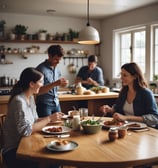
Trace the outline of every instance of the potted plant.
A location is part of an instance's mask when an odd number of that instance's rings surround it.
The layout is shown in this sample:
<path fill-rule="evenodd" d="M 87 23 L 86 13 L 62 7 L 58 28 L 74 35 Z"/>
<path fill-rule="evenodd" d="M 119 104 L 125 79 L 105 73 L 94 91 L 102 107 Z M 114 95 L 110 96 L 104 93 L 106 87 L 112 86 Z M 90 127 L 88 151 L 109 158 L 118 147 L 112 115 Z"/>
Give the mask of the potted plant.
<path fill-rule="evenodd" d="M 47 32 L 47 30 L 41 29 L 43 30 L 39 30 L 38 37 L 39 40 L 46 40 Z"/>
<path fill-rule="evenodd" d="M 0 39 L 3 39 L 4 38 L 4 34 L 5 26 L 4 25 L 6 24 L 5 20 L 1 20 L 0 23 Z"/>
<path fill-rule="evenodd" d="M 18 39 L 23 40 L 25 39 L 26 34 L 28 27 L 24 25 L 18 24 L 20 25 L 17 25 L 15 26 L 13 31 L 17 36 Z"/>
<path fill-rule="evenodd" d="M 71 41 L 78 41 L 79 32 L 75 31 L 71 29 L 69 29 L 69 33 Z"/>

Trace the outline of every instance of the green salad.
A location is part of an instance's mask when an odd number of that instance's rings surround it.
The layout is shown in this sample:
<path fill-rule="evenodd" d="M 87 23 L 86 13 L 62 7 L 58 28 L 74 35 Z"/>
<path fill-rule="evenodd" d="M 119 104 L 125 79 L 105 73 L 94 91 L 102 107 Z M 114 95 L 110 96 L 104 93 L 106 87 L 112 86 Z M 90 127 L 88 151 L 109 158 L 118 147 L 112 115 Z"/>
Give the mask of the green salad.
<path fill-rule="evenodd" d="M 94 120 L 89 120 L 91 119 L 83 121 L 82 120 L 82 125 L 86 126 L 91 125 L 99 125 L 100 123 L 101 122 Z"/>

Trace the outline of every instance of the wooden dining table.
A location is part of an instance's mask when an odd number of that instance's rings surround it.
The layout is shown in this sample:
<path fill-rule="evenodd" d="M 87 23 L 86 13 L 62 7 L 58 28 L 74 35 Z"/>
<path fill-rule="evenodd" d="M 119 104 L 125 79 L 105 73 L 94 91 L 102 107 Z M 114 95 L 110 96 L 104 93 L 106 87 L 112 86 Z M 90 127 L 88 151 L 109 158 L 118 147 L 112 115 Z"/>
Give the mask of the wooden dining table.
<path fill-rule="evenodd" d="M 63 165 L 80 167 L 89 168 L 125 168 L 133 166 L 152 164 L 158 161 L 158 130 L 151 128 L 150 127 L 147 131 L 137 132 L 133 130 L 129 130 L 124 138 L 120 139 L 116 139 L 114 142 L 110 142 L 108 136 L 108 128 L 101 129 L 98 133 L 94 134 L 85 134 L 82 129 L 79 131 L 70 131 L 70 137 L 64 138 L 64 139 L 73 141 L 77 143 L 78 147 L 73 150 L 67 151 L 62 151 L 58 152 L 47 149 L 48 144 L 52 141 L 58 138 L 55 137 L 45 138 L 42 131 L 35 133 L 28 137 L 23 137 L 20 142 L 17 152 L 17 157 L 23 159 L 28 159 L 37 161 L 40 163 L 40 167 L 43 168 L 49 163 L 54 164 L 58 164 Z M 105 116 L 104 121 L 112 120 L 110 118 L 106 118 Z"/>

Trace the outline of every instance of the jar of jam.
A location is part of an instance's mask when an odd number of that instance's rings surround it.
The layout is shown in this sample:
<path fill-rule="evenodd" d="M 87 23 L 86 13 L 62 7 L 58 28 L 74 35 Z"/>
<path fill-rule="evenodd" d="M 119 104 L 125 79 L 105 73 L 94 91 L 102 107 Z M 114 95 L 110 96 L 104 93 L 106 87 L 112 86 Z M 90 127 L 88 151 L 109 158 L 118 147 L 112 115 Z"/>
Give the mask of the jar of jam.
<path fill-rule="evenodd" d="M 118 133 L 118 138 L 124 138 L 126 136 L 127 132 L 127 127 L 125 126 L 121 126 L 120 128 L 119 126 Z"/>
<path fill-rule="evenodd" d="M 115 141 L 117 139 L 118 135 L 118 130 L 115 128 L 110 128 L 108 133 L 109 141 Z"/>

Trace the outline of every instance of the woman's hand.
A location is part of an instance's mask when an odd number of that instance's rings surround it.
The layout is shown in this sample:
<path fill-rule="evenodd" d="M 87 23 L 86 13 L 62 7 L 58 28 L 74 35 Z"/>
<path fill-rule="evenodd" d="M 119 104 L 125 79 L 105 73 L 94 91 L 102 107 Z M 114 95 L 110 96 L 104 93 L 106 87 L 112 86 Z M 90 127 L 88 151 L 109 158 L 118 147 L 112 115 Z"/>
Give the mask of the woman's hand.
<path fill-rule="evenodd" d="M 118 121 L 125 121 L 126 120 L 126 116 L 119 113 L 114 113 L 113 118 L 117 120 Z"/>
<path fill-rule="evenodd" d="M 112 108 L 111 107 L 107 105 L 104 105 L 100 107 L 100 111 L 104 113 L 110 112 L 111 114 L 112 112 Z"/>
<path fill-rule="evenodd" d="M 52 114 L 49 116 L 51 122 L 53 122 L 58 121 L 62 119 L 63 113 L 61 112 L 56 112 Z"/>

